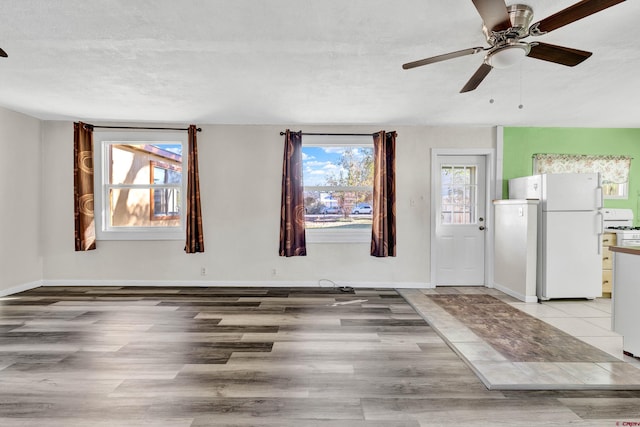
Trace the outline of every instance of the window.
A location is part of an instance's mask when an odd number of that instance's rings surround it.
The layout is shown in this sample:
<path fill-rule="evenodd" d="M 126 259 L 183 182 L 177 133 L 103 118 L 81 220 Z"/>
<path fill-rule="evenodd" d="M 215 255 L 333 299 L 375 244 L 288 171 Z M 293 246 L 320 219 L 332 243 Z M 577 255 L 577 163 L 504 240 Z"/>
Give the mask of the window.
<path fill-rule="evenodd" d="M 373 160 L 374 154 L 372 137 L 321 137 L 304 135 L 303 140 L 303 175 L 307 242 L 370 242 L 371 238 L 373 187 Z"/>
<path fill-rule="evenodd" d="M 533 170 L 535 174 L 542 173 L 593 173 L 595 172 L 600 173 L 602 184 L 603 194 L 605 199 L 628 199 L 628 186 L 630 165 L 632 158 L 628 156 L 598 155 L 549 154 L 534 154 L 533 159 Z"/>
<path fill-rule="evenodd" d="M 628 182 L 622 183 L 616 183 L 608 182 L 603 180 L 602 185 L 604 198 L 609 199 L 628 199 Z"/>
<path fill-rule="evenodd" d="M 477 221 L 477 175 L 475 166 L 466 166 L 442 165 L 441 170 L 441 198 L 442 224 L 475 224 Z"/>
<path fill-rule="evenodd" d="M 129 132 L 94 132 L 94 139 L 97 169 L 95 175 L 96 229 L 98 240 L 141 240 L 162 239 L 171 240 L 184 238 L 184 217 L 183 196 L 186 191 L 186 183 L 183 177 L 183 166 L 187 165 L 183 149 L 186 145 L 187 134 L 180 134 Z"/>

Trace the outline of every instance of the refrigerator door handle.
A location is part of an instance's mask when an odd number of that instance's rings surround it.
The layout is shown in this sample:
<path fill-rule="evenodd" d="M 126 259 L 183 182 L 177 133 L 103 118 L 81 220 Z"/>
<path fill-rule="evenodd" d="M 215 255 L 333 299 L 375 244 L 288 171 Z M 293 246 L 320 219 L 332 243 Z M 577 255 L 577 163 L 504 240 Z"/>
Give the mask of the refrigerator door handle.
<path fill-rule="evenodd" d="M 597 195 L 597 204 L 598 204 L 596 208 L 599 209 L 603 208 L 604 202 L 604 192 L 602 187 L 600 186 L 599 185 L 596 189 Z"/>
<path fill-rule="evenodd" d="M 597 215 L 599 218 L 598 225 L 599 227 L 597 235 L 597 251 L 598 255 L 602 255 L 602 242 L 604 231 L 604 216 L 602 212 L 598 210 Z"/>

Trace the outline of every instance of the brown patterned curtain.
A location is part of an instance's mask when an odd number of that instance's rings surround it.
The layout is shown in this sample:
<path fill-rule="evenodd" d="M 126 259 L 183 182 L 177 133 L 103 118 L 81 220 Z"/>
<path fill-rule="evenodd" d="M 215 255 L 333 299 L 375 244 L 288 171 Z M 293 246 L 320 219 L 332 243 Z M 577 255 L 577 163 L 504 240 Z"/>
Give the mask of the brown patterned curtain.
<path fill-rule="evenodd" d="M 371 255 L 378 257 L 396 256 L 396 217 L 395 196 L 396 192 L 395 181 L 395 150 L 396 132 L 389 132 L 381 131 L 374 134 L 374 172 L 373 195 L 373 219 L 372 228 Z"/>
<path fill-rule="evenodd" d="M 94 180 L 93 157 L 93 127 L 80 122 L 74 122 L 74 211 L 75 233 L 75 251 L 86 251 L 96 249 L 96 241 L 94 211 Z"/>
<path fill-rule="evenodd" d="M 305 227 L 305 216 L 302 171 L 302 133 L 287 130 L 285 136 L 282 183 L 280 235 L 280 242 L 279 255 L 288 257 L 295 256 L 306 256 Z"/>
<path fill-rule="evenodd" d="M 193 253 L 204 252 L 204 242 L 199 184 L 198 160 L 197 145 L 197 130 L 195 125 L 190 125 L 188 129 L 188 175 L 186 205 L 186 244 L 184 249 L 186 253 Z"/>

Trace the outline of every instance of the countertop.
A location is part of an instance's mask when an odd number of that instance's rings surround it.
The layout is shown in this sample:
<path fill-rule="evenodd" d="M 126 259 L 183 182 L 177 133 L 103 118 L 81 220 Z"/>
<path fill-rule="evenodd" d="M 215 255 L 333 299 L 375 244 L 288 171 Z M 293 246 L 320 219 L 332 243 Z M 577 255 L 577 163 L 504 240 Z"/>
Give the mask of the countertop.
<path fill-rule="evenodd" d="M 640 255 L 640 246 L 612 246 L 608 248 L 613 252 L 624 253 L 635 255 Z"/>

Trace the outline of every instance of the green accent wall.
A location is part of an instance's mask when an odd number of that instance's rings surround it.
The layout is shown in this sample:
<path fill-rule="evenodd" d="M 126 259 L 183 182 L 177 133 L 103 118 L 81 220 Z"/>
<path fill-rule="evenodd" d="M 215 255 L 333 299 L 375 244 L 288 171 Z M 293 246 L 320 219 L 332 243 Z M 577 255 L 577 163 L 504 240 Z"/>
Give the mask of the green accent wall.
<path fill-rule="evenodd" d="M 635 225 L 640 224 L 640 165 L 640 129 L 566 128 L 542 128 L 504 127 L 503 132 L 503 197 L 508 198 L 508 179 L 532 174 L 532 155 L 539 153 L 615 155 L 628 155 L 633 157 L 630 171 L 629 194 L 629 199 L 605 199 L 605 207 L 616 208 L 630 208 L 634 210 L 634 219 Z"/>

